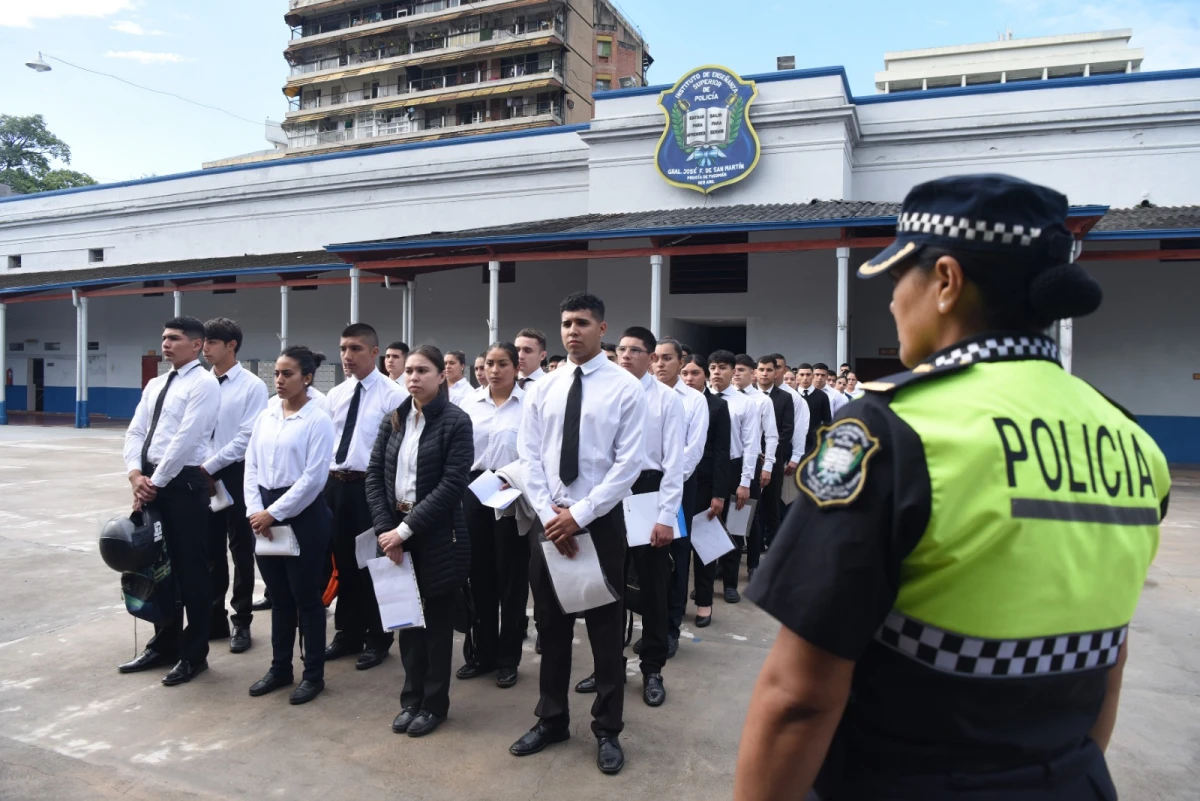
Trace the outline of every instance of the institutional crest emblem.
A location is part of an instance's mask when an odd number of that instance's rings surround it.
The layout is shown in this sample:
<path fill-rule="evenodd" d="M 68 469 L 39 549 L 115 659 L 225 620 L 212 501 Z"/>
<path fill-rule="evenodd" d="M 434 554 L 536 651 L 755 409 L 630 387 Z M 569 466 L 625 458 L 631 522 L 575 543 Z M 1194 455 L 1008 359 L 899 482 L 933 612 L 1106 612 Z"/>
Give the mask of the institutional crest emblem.
<path fill-rule="evenodd" d="M 820 507 L 846 506 L 853 502 L 859 495 L 866 479 L 869 461 L 879 449 L 879 440 L 871 434 L 863 421 L 847 417 L 818 432 L 818 442 L 814 453 L 808 456 L 796 472 L 797 486 Z"/>
<path fill-rule="evenodd" d="M 756 167 L 760 156 L 760 143 L 749 117 L 749 108 L 758 93 L 754 81 L 745 81 L 728 69 L 718 66 L 704 66 L 684 75 L 675 86 L 661 95 L 659 103 L 666 117 L 666 127 L 656 152 L 656 165 L 661 175 L 672 185 L 695 190 L 705 194 L 743 179 Z"/>

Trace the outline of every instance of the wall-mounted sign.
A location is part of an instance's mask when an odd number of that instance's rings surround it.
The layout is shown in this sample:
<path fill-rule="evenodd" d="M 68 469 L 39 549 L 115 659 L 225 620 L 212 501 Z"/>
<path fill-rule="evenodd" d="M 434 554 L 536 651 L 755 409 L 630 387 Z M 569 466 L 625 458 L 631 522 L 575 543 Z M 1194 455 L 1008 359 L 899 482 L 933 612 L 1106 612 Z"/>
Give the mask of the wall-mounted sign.
<path fill-rule="evenodd" d="M 879 356 L 892 357 L 898 357 L 899 353 L 899 348 L 879 348 L 878 351 Z"/>
<path fill-rule="evenodd" d="M 735 73 L 721 66 L 704 66 L 685 74 L 674 87 L 660 96 L 659 104 L 666 116 L 666 126 L 656 152 L 656 166 L 663 178 L 675 186 L 694 190 L 705 194 L 743 179 L 757 166 L 762 148 L 749 118 L 749 108 L 758 94 L 755 82 L 743 80 Z"/>

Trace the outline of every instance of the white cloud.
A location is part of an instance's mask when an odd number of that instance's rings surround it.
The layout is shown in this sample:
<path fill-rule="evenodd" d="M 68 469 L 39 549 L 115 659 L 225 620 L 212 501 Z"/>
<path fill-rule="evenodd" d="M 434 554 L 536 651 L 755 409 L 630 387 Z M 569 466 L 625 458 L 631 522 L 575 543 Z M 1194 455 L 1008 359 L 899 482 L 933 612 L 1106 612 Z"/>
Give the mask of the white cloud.
<path fill-rule="evenodd" d="M 118 32 L 136 36 L 161 36 L 165 35 L 165 31 L 144 28 L 139 24 L 132 21 L 124 20 L 115 22 L 110 27 L 110 29 Z"/>
<path fill-rule="evenodd" d="M 185 63 L 194 61 L 195 59 L 174 53 L 169 53 L 138 51 L 109 51 L 105 54 L 106 58 L 122 59 L 136 61 L 144 64 Z"/>
<path fill-rule="evenodd" d="M 0 27 L 33 27 L 34 20 L 43 19 L 57 19 L 73 17 L 99 18 L 134 9 L 134 0 L 38 0 L 38 2 L 27 2 L 23 0 L 4 0 L 0 5 Z"/>
<path fill-rule="evenodd" d="M 1145 49 L 1144 70 L 1164 70 L 1200 67 L 1200 6 L 1192 0 L 1094 0 L 1080 4 L 1077 0 L 1006 0 L 1006 5 L 1020 12 L 1023 23 L 1014 31 L 1017 36 L 1047 35 L 1051 33 L 1076 33 L 1127 28 L 1133 31 L 1131 46 Z"/>

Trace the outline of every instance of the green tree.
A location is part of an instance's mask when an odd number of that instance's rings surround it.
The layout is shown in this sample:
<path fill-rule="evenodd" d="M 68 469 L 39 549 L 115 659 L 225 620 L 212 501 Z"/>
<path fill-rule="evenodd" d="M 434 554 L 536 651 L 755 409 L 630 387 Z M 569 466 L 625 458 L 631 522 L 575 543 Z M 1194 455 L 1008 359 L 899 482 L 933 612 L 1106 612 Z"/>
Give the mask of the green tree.
<path fill-rule="evenodd" d="M 0 183 L 9 185 L 15 193 L 24 194 L 91 185 L 97 182 L 89 176 L 73 170 L 53 167 L 53 162 L 70 163 L 71 155 L 69 146 L 48 130 L 42 115 L 18 116 L 0 114 Z"/>

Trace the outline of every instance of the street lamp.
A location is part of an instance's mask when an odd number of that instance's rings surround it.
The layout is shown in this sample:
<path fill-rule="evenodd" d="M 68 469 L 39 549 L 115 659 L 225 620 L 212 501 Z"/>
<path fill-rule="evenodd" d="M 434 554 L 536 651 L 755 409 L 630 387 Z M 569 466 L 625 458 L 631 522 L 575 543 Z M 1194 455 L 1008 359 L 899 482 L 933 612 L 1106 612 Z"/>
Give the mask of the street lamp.
<path fill-rule="evenodd" d="M 38 56 L 35 60 L 27 61 L 24 65 L 38 73 L 43 73 L 51 71 L 52 67 L 44 60 L 41 52 L 39 51 Z"/>

